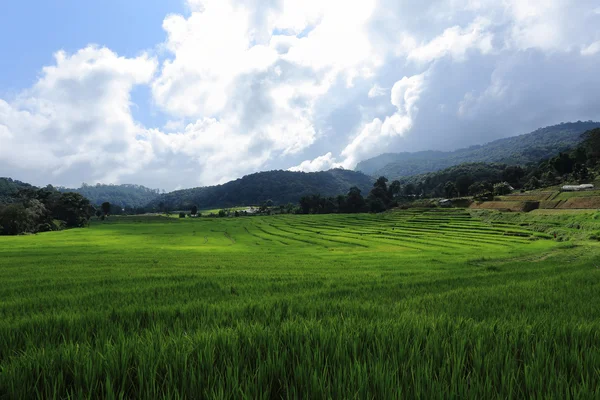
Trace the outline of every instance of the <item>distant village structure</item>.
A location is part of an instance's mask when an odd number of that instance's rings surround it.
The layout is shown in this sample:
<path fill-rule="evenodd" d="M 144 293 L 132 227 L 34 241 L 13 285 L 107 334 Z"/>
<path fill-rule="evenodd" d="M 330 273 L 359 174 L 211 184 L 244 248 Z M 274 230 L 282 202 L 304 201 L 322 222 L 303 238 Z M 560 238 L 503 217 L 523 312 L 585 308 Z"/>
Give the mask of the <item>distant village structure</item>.
<path fill-rule="evenodd" d="M 442 207 L 452 207 L 452 200 L 448 199 L 442 199 L 440 200 L 439 201 L 439 205 Z"/>
<path fill-rule="evenodd" d="M 566 185 L 561 188 L 561 191 L 572 191 L 570 192 L 577 191 L 581 191 L 594 190 L 594 185 L 592 184 L 582 184 L 580 185 Z"/>

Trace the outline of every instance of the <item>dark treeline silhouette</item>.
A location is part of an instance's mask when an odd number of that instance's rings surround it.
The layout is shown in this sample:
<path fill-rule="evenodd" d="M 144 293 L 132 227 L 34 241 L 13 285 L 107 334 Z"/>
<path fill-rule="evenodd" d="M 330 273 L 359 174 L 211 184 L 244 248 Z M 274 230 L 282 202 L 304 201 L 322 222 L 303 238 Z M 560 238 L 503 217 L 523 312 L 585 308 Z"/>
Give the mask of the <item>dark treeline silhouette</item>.
<path fill-rule="evenodd" d="M 135 213 L 140 209 L 142 209 L 155 199 L 161 195 L 159 189 L 150 189 L 144 186 L 131 184 L 111 185 L 102 184 L 90 185 L 83 183 L 81 187 L 76 189 L 72 189 L 60 187 L 56 189 L 62 192 L 75 192 L 80 194 L 89 199 L 91 203 L 97 206 L 105 202 L 109 202 L 112 207 L 111 214 L 118 214 L 123 213 L 123 208 L 128 213 Z"/>
<path fill-rule="evenodd" d="M 402 188 L 399 181 L 394 181 L 388 187 L 388 179 L 383 176 L 377 179 L 367 197 L 363 197 L 361 190 L 356 187 L 352 187 L 346 195 L 339 195 L 335 197 L 323 197 L 318 194 L 301 197 L 299 204 L 298 212 L 304 214 L 354 213 L 371 212 L 381 212 L 389 209 L 398 206 L 398 202 L 406 193 L 402 193 Z"/>
<path fill-rule="evenodd" d="M 324 196 L 335 196 L 345 192 L 351 187 L 355 186 L 364 191 L 368 190 L 374 180 L 370 177 L 354 171 L 339 169 L 327 171 L 309 173 L 286 171 L 272 171 L 256 173 L 221 185 L 180 190 L 164 194 L 152 201 L 145 209 L 149 212 L 180 211 L 189 210 L 195 205 L 201 209 L 224 208 L 242 206 L 258 206 L 270 199 L 276 206 L 292 203 L 297 204 L 300 198 L 315 193 L 319 193 Z"/>
<path fill-rule="evenodd" d="M 581 137 L 580 144 L 572 150 L 560 153 L 556 156 L 523 166 L 491 163 L 467 163 L 455 166 L 436 172 L 414 176 L 394 181 L 388 186 L 386 177 L 379 177 L 368 195 L 365 199 L 357 188 L 352 188 L 348 194 L 335 197 L 324 197 L 318 194 L 303 197 L 300 201 L 299 212 L 306 214 L 347 213 L 362 212 L 381 212 L 393 207 L 422 198 L 449 198 L 473 196 L 479 200 L 491 199 L 496 195 L 506 195 L 517 189 L 530 190 L 568 183 L 588 183 L 600 174 L 600 127 L 586 132 Z"/>
<path fill-rule="evenodd" d="M 89 200 L 77 193 L 61 193 L 50 186 L 41 189 L 30 186 L 22 185 L 17 191 L 4 197 L 4 204 L 0 204 L 0 235 L 14 235 L 26 233 L 34 233 L 86 226 L 95 211 Z"/>

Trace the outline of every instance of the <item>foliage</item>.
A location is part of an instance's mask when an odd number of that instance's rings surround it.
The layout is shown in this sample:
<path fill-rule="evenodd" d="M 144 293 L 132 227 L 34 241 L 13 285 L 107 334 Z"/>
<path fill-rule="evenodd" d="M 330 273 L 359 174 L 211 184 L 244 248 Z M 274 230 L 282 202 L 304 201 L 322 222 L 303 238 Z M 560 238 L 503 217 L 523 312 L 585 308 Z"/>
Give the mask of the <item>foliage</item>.
<path fill-rule="evenodd" d="M 108 215 L 111 213 L 111 203 L 109 202 L 103 202 L 101 206 L 102 211 L 106 217 Z"/>
<path fill-rule="evenodd" d="M 270 199 L 274 205 L 284 205 L 288 203 L 297 203 L 301 197 L 319 193 L 323 196 L 333 196 L 347 192 L 350 187 L 356 186 L 365 192 L 372 184 L 372 178 L 357 172 L 339 169 L 329 171 L 309 173 L 285 171 L 277 171 L 263 172 L 249 175 L 222 185 L 181 190 L 165 194 L 152 201 L 148 206 L 147 210 L 159 210 L 162 202 L 164 207 L 174 210 L 189 209 L 195 204 L 204 209 L 225 207 L 261 205 Z"/>
<path fill-rule="evenodd" d="M 577 146 L 581 141 L 581 134 L 589 130 L 600 127 L 600 123 L 591 121 L 585 122 L 566 123 L 539 129 L 529 134 L 511 137 L 494 141 L 483 145 L 466 148 L 450 152 L 430 151 L 411 153 L 388 153 L 360 162 L 355 169 L 373 176 L 384 176 L 393 179 L 423 174 L 445 169 L 457 165 L 467 163 L 495 163 L 517 165 L 524 165 L 554 156 L 561 152 L 565 152 Z M 591 146 L 588 151 L 593 151 L 600 148 Z"/>
<path fill-rule="evenodd" d="M 160 194 L 158 189 L 152 189 L 139 185 L 128 184 L 116 185 L 107 185 L 103 184 L 89 185 L 84 183 L 79 189 L 57 188 L 62 192 L 77 192 L 88 198 L 93 205 L 99 205 L 107 201 L 115 207 L 110 213 L 121 213 L 117 210 L 124 209 L 139 209 L 144 207 L 149 203 L 159 197 Z"/>
<path fill-rule="evenodd" d="M 599 159 L 596 158 L 598 153 L 594 148 L 600 141 L 600 128 L 584 133 L 580 145 L 568 152 L 562 152 L 554 157 L 523 166 L 500 164 L 474 163 L 462 164 L 436 172 L 404 178 L 401 182 L 406 188 L 409 184 L 419 188 L 417 195 L 424 197 L 449 197 L 472 195 L 480 199 L 489 198 L 492 191 L 496 196 L 510 193 L 510 187 L 529 190 L 567 183 L 584 183 L 592 181 L 598 172 Z"/>
<path fill-rule="evenodd" d="M 502 182 L 495 184 L 493 187 L 493 194 L 498 196 L 511 194 L 512 190 L 511 186 L 506 182 Z"/>
<path fill-rule="evenodd" d="M 458 196 L 465 196 L 469 194 L 479 194 L 472 191 L 476 188 L 489 186 L 489 183 L 496 183 L 501 182 L 504 171 L 507 166 L 503 164 L 470 163 L 454 166 L 441 171 L 405 178 L 401 180 L 402 184 L 406 186 L 411 185 L 416 188 L 419 187 L 418 196 L 429 197 L 445 197 L 450 198 Z"/>
<path fill-rule="evenodd" d="M 2 177 L 4 178 L 0 178 L 0 204 L 5 204 L 13 202 L 18 196 L 19 191 L 22 189 L 31 189 L 34 187 L 32 185 L 16 180 L 10 178 L 6 178 Z"/>
<path fill-rule="evenodd" d="M 374 215 L 290 215 L 241 219 L 182 219 L 159 217 L 116 217 L 85 230 L 30 237 L 0 238 L 0 398 L 303 398 L 413 398 L 436 399 L 450 394 L 464 399 L 547 398 L 599 398 L 600 276 L 597 272 L 599 243 L 586 239 L 600 231 L 600 220 L 591 217 L 488 213 L 479 218 L 461 210 L 412 210 Z"/>
<path fill-rule="evenodd" d="M 39 189 L 30 186 L 22 189 L 11 199 L 11 203 L 4 205 L 0 204 L 0 234 L 9 235 L 44 232 L 57 229 L 56 220 L 61 221 L 59 226 L 69 228 L 85 226 L 95 211 L 87 199 L 76 193 L 61 193 L 55 190 Z"/>

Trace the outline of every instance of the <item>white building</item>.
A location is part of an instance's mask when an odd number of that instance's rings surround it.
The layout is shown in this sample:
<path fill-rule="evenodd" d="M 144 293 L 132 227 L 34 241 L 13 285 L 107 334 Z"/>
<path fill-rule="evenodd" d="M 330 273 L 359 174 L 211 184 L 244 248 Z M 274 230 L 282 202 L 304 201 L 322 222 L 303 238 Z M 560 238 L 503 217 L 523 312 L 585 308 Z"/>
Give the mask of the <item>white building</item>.
<path fill-rule="evenodd" d="M 593 184 L 582 184 L 580 185 L 566 185 L 561 188 L 562 191 L 580 191 L 591 190 L 595 189 Z"/>

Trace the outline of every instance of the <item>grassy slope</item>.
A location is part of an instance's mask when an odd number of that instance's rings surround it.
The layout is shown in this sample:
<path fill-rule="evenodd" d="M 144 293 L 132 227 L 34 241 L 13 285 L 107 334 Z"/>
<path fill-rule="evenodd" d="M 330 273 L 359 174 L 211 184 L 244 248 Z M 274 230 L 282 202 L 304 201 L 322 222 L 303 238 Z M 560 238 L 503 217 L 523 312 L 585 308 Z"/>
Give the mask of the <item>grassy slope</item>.
<path fill-rule="evenodd" d="M 437 398 L 455 396 L 469 398 L 546 397 L 593 397 L 600 394 L 600 274 L 597 242 L 586 240 L 583 231 L 600 230 L 599 214 L 570 215 L 568 228 L 563 216 L 550 216 L 478 212 L 480 220 L 461 210 L 370 215 L 293 216 L 187 220 L 160 218 L 124 218 L 82 229 L 31 236 L 0 238 L 0 398 L 39 397 L 123 397 L 146 398 L 187 396 L 225 398 L 269 398 L 285 396 L 305 398 Z M 558 228 L 562 240 L 573 236 L 578 241 L 564 244 L 548 238 Z"/>

